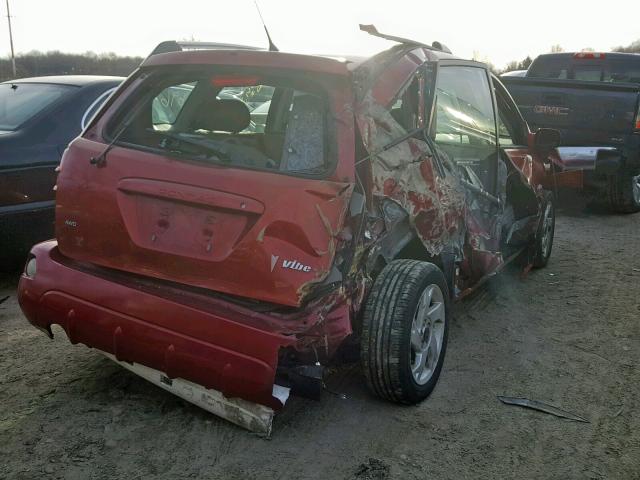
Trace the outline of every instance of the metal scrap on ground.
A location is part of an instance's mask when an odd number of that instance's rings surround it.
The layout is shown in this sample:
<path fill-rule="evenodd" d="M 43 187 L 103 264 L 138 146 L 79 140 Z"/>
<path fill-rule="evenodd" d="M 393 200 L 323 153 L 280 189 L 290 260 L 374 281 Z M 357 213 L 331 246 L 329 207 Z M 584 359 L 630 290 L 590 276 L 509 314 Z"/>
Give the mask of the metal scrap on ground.
<path fill-rule="evenodd" d="M 519 406 L 536 410 L 559 417 L 579 422 L 590 423 L 587 419 L 563 410 L 557 407 L 534 400 L 530 400 L 525 398 L 520 398 L 497 396 L 497 397 L 502 403 L 506 404 Z"/>

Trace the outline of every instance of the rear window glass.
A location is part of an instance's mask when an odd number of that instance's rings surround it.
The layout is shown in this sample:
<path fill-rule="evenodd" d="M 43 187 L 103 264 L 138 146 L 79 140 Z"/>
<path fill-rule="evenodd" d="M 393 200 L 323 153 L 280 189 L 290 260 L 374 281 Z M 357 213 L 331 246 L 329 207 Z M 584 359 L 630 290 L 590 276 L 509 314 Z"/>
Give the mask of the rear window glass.
<path fill-rule="evenodd" d="M 554 57 L 539 57 L 531 66 L 527 74 L 528 77 L 539 78 L 564 79 L 570 79 L 582 81 L 640 83 L 640 57 L 631 56 L 628 58 L 612 57 L 605 54 L 605 58 L 593 59 L 588 58 L 582 59 L 568 56 Z"/>
<path fill-rule="evenodd" d="M 640 56 L 637 58 L 633 59 L 634 61 L 611 59 L 608 63 L 608 68 L 605 72 L 604 77 L 604 81 L 615 82 L 623 82 L 640 83 Z"/>
<path fill-rule="evenodd" d="M 576 64 L 573 71 L 573 79 L 577 80 L 588 81 L 602 81 L 602 75 L 603 67 L 600 65 Z"/>
<path fill-rule="evenodd" d="M 327 101 L 323 91 L 307 80 L 249 72 L 240 74 L 224 70 L 219 72 L 208 70 L 179 74 L 153 72 L 133 94 L 108 128 L 108 136 L 119 135 L 118 142 L 134 148 L 150 149 L 166 155 L 181 157 L 206 163 L 227 165 L 247 168 L 266 169 L 289 173 L 318 174 L 327 170 Z"/>
<path fill-rule="evenodd" d="M 562 56 L 564 57 L 538 57 L 531 65 L 527 73 L 527 77 L 539 78 L 568 79 L 569 62 L 569 57 Z"/>
<path fill-rule="evenodd" d="M 0 85 L 0 130 L 15 130 L 21 125 L 70 92 L 77 88 L 76 86 L 48 84 L 6 83 Z"/>

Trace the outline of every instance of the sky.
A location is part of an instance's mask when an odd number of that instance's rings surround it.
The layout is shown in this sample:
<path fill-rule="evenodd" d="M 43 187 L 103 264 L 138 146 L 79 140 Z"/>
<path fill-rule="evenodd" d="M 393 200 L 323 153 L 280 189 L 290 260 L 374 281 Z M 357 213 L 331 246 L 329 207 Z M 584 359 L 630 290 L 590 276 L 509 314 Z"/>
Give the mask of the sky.
<path fill-rule="evenodd" d="M 454 0 L 428 1 L 396 0 L 323 0 L 311 2 L 302 0 L 259 0 L 259 5 L 275 44 L 284 52 L 369 55 L 393 45 L 359 31 L 358 23 L 375 24 L 379 31 L 428 43 L 437 40 L 448 46 L 456 56 L 491 61 L 497 68 L 503 68 L 508 62 L 550 51 L 552 45 L 560 44 L 566 51 L 578 51 L 586 47 L 605 52 L 618 45 L 627 45 L 640 37 L 640 3 L 636 0 L 609 0 L 593 8 L 585 2 L 555 0 L 501 1 Z M 146 56 L 161 41 L 169 39 L 211 41 L 266 46 L 266 39 L 253 0 L 220 1 L 216 0 L 9 0 L 12 18 L 15 53 L 57 50 L 76 53 L 89 52 Z M 0 0 L 0 56 L 8 56 L 10 51 L 5 2 Z"/>

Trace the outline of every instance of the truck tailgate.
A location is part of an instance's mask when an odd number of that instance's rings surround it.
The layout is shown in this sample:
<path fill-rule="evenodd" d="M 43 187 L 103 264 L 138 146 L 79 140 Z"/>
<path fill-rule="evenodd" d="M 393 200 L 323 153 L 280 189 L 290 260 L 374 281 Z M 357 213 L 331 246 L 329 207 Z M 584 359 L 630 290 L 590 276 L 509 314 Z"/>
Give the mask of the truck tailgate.
<path fill-rule="evenodd" d="M 533 129 L 545 127 L 561 130 L 563 144 L 567 145 L 588 143 L 605 144 L 614 144 L 621 143 L 621 136 L 632 133 L 638 105 L 640 86 L 633 84 L 607 83 L 582 81 L 531 78 L 503 77 L 502 80 L 510 92 L 525 118 Z"/>

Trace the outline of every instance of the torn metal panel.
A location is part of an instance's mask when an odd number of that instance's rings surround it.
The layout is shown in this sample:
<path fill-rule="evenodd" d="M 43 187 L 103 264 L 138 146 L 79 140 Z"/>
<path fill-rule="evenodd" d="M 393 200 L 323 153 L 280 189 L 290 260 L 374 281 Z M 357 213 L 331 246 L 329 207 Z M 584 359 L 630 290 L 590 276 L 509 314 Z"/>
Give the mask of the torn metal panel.
<path fill-rule="evenodd" d="M 392 147 L 385 150 L 386 146 L 407 133 L 386 108 L 376 103 L 370 95 L 360 106 L 357 118 L 364 144 L 371 158 L 374 196 L 390 198 L 398 203 L 409 215 L 411 223 L 428 252 L 432 255 L 438 255 L 449 242 L 459 235 L 464 217 L 465 193 L 458 179 L 453 175 L 439 176 L 434 167 L 434 159 L 426 143 L 415 138 L 410 138 Z"/>

